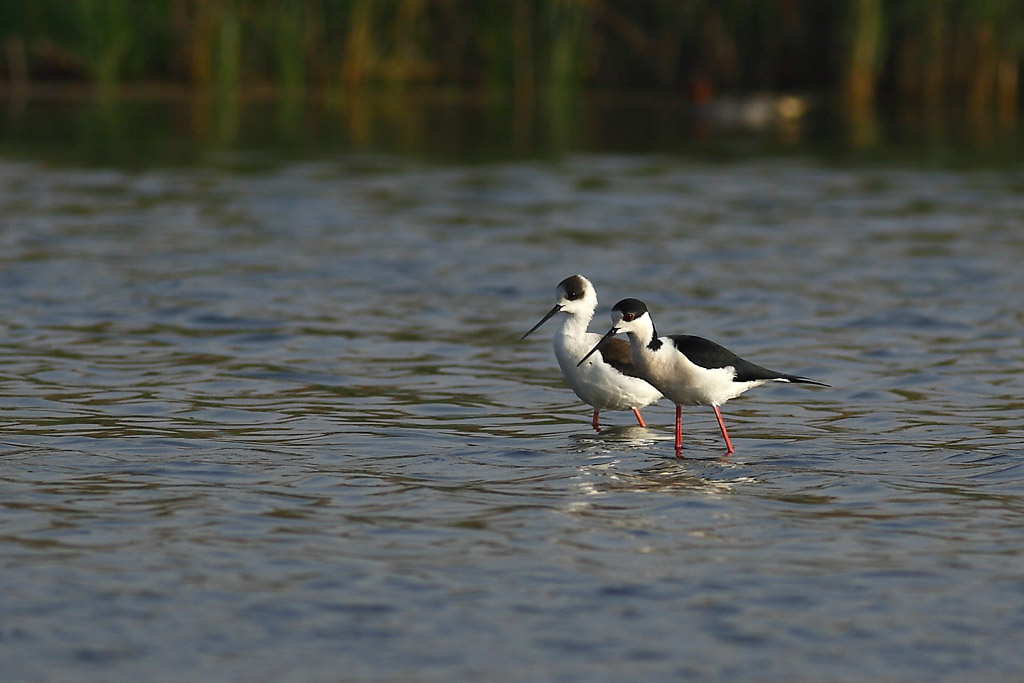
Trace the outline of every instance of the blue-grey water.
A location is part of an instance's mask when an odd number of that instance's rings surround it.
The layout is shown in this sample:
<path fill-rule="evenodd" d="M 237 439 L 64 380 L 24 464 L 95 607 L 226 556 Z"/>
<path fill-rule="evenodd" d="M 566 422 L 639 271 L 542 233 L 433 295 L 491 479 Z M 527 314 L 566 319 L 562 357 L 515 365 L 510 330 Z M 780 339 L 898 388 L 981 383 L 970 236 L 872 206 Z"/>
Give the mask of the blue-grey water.
<path fill-rule="evenodd" d="M 847 167 L 802 158 L 713 161 L 663 155 L 587 154 L 476 164 L 422 161 L 402 155 L 340 154 L 252 166 L 244 161 L 136 169 L 0 158 L 0 678 L 26 681 L 191 680 L 286 681 L 385 680 L 1011 680 L 1024 676 L 1024 170 L 945 170 L 888 164 Z M 594 281 L 602 303 L 591 329 L 605 331 L 609 306 L 625 295 L 645 299 L 661 332 L 706 335 L 762 365 L 827 381 L 834 388 L 762 387 L 722 409 L 737 451 L 727 458 L 710 408 L 684 410 L 684 459 L 672 458 L 672 406 L 665 401 L 644 411 L 650 429 L 637 428 L 630 413 L 604 413 L 601 433 L 562 380 L 550 348 L 553 321 L 523 342 L 518 338 L 551 307 L 556 282 L 579 271 Z"/>

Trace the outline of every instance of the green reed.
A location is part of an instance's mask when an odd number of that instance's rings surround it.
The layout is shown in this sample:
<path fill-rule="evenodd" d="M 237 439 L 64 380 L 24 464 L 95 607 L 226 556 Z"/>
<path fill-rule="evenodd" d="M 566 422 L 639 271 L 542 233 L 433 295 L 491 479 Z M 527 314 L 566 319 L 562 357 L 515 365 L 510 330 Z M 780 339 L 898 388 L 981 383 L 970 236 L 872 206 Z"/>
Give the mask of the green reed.
<path fill-rule="evenodd" d="M 1024 54 L 1024 4 L 1018 0 L 561 0 L 36 0 L 0 3 L 0 83 L 87 82 L 109 91 L 124 83 L 177 83 L 234 94 L 250 87 L 268 87 L 297 96 L 314 89 L 339 90 L 367 86 L 410 87 L 419 85 L 509 89 L 527 98 L 552 89 L 588 87 L 645 88 L 684 93 L 697 99 L 736 91 L 769 90 L 831 91 L 846 97 L 853 106 L 869 104 L 877 97 L 899 98 L 928 107 L 957 102 L 971 110 L 1017 111 L 1021 59 Z"/>

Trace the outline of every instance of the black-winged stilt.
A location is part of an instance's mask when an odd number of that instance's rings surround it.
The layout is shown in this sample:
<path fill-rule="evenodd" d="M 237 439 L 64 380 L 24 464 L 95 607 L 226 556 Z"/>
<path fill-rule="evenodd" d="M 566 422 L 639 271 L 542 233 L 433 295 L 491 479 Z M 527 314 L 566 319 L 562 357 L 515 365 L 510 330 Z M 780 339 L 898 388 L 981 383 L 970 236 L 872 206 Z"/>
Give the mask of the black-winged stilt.
<path fill-rule="evenodd" d="M 601 339 L 601 335 L 586 331 L 598 304 L 596 291 L 591 282 L 580 274 L 561 280 L 556 289 L 556 304 L 536 325 L 523 335 L 522 340 L 559 312 L 567 314 L 554 336 L 554 352 L 562 373 L 570 386 L 579 398 L 594 408 L 592 425 L 597 430 L 600 410 L 632 410 L 641 427 L 647 427 L 638 409 L 661 399 L 663 395 L 640 376 L 631 359 L 629 344 L 622 340 L 613 339 L 603 345 L 598 356 L 583 364 L 584 356 Z"/>
<path fill-rule="evenodd" d="M 768 369 L 745 360 L 718 344 L 700 337 L 688 335 L 671 335 L 659 338 L 652 319 L 644 302 L 628 297 L 618 302 L 611 310 L 612 327 L 580 362 L 586 361 L 592 353 L 611 341 L 614 334 L 625 332 L 629 338 L 633 361 L 639 374 L 676 404 L 675 445 L 677 457 L 681 457 L 681 406 L 686 405 L 712 405 L 729 453 L 734 451 L 718 406 L 752 388 L 773 381 L 829 386 L 821 382 Z"/>

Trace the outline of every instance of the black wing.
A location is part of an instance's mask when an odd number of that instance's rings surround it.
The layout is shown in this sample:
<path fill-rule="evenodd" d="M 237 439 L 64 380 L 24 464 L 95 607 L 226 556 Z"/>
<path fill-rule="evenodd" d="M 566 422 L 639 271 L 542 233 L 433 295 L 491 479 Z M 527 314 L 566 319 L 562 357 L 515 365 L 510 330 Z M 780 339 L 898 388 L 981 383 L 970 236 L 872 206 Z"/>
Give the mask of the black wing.
<path fill-rule="evenodd" d="M 678 350 L 696 365 L 709 369 L 723 368 L 730 366 L 735 369 L 734 382 L 743 382 L 765 380 L 783 380 L 795 383 L 805 383 L 823 386 L 827 385 L 807 378 L 790 375 L 765 368 L 745 360 L 717 343 L 700 337 L 689 335 L 671 335 L 670 338 Z"/>
<path fill-rule="evenodd" d="M 630 344 L 622 339 L 611 337 L 600 346 L 599 351 L 604 361 L 623 374 L 632 377 L 640 377 L 632 361 Z"/>

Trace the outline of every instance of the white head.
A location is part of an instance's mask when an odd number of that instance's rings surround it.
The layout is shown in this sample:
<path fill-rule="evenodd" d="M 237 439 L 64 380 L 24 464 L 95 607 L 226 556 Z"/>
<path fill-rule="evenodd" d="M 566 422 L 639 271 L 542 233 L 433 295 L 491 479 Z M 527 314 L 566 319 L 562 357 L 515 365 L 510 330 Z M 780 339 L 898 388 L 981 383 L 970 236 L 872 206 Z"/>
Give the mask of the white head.
<path fill-rule="evenodd" d="M 633 337 L 638 337 L 646 343 L 657 337 L 653 322 L 644 302 L 633 298 L 627 298 L 618 302 L 611 310 L 612 327 L 593 348 L 580 361 L 578 365 L 583 363 L 591 355 L 608 339 L 618 333 L 623 332 Z"/>
<path fill-rule="evenodd" d="M 590 281 L 581 275 L 577 274 L 562 280 L 556 288 L 556 304 L 541 320 L 521 338 L 524 338 L 540 327 L 545 322 L 556 314 L 562 312 L 572 315 L 585 317 L 588 321 L 593 315 L 598 303 L 596 291 Z"/>
<path fill-rule="evenodd" d="M 652 319 L 644 302 L 634 298 L 628 298 L 619 301 L 611 310 L 612 328 L 615 332 L 620 332 L 636 334 L 644 337 L 649 336 L 656 336 Z"/>
<path fill-rule="evenodd" d="M 590 281 L 581 275 L 577 274 L 561 281 L 556 288 L 556 301 L 561 311 L 573 315 L 592 315 L 598 304 L 598 300 L 595 289 Z"/>

